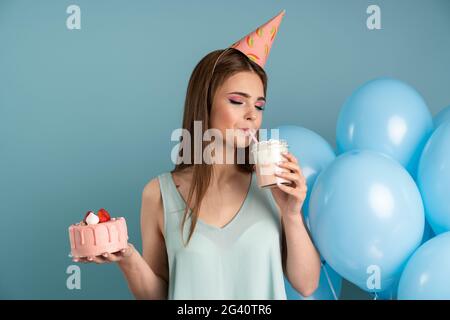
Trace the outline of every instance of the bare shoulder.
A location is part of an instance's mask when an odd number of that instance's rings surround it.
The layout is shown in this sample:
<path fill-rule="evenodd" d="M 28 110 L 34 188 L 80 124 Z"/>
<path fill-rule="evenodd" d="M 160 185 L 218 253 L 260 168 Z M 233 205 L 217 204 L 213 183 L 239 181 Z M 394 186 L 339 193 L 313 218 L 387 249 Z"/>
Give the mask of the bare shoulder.
<path fill-rule="evenodd" d="M 160 232 L 163 233 L 163 224 L 164 226 L 163 217 L 163 205 L 160 187 L 159 180 L 156 176 L 146 184 L 142 192 L 142 208 L 141 213 L 143 217 L 147 221 L 156 221 Z"/>
<path fill-rule="evenodd" d="M 142 255 L 144 259 L 156 275 L 168 282 L 168 276 L 169 272 L 168 267 L 168 260 L 165 243 L 164 234 L 164 212 L 159 181 L 159 178 L 154 178 L 146 184 L 143 190 L 142 195 L 141 222 L 142 246 L 143 251 Z"/>
<path fill-rule="evenodd" d="M 164 234 L 164 209 L 159 180 L 157 176 L 148 182 L 145 186 L 142 193 L 142 219 L 148 222 L 153 221 L 151 222 L 157 221 L 159 230 Z M 192 170 L 190 168 L 186 168 L 186 169 L 170 172 L 172 178 L 177 188 L 180 192 L 184 193 L 186 188 L 189 184 L 190 178 L 192 174 Z"/>
<path fill-rule="evenodd" d="M 160 189 L 159 180 L 156 176 L 155 178 L 151 179 L 145 186 L 143 190 L 143 195 L 146 199 L 150 201 L 155 202 L 161 201 L 161 194 Z"/>

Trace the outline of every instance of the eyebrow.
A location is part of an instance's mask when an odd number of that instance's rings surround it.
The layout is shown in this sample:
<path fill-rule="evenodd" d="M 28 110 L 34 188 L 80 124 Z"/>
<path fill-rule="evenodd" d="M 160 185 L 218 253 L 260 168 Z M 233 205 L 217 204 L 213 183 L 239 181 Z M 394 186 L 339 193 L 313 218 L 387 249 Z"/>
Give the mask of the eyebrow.
<path fill-rule="evenodd" d="M 240 95 L 244 97 L 248 98 L 252 97 L 248 94 L 243 92 L 231 92 L 227 94 L 235 94 Z M 259 97 L 258 96 L 257 101 L 262 101 L 266 102 L 266 99 L 263 97 Z"/>

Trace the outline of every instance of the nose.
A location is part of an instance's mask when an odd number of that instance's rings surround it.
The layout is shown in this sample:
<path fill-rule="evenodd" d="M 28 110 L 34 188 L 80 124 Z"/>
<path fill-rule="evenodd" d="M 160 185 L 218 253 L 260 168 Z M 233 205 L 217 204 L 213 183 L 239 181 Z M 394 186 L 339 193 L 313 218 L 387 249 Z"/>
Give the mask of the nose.
<path fill-rule="evenodd" d="M 254 109 L 255 108 L 251 108 L 246 114 L 246 120 L 252 120 L 252 121 L 256 120 L 257 117 L 256 112 Z"/>

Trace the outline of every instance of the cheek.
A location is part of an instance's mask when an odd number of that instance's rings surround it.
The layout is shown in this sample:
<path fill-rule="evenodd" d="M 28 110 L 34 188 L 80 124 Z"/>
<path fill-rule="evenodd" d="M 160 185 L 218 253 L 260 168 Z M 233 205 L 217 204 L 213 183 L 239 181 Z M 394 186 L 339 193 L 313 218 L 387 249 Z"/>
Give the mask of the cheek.
<path fill-rule="evenodd" d="M 260 128 L 262 124 L 263 116 L 263 112 L 259 112 L 255 123 L 256 123 L 257 128 Z"/>
<path fill-rule="evenodd" d="M 233 128 L 235 125 L 239 118 L 239 114 L 238 110 L 234 110 L 228 106 L 218 106 L 220 107 L 216 108 L 213 116 L 211 120 L 211 127 L 217 128 L 218 129 L 223 130 L 227 128 Z"/>

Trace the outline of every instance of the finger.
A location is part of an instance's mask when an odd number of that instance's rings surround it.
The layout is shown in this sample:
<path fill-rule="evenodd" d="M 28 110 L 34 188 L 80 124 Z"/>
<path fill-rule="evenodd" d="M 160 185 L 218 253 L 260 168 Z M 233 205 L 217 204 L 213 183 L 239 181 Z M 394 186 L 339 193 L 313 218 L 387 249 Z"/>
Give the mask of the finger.
<path fill-rule="evenodd" d="M 104 253 L 103 256 L 103 258 L 109 262 L 116 262 L 121 259 L 114 254 L 112 253 Z"/>
<path fill-rule="evenodd" d="M 308 190 L 307 186 L 308 185 L 304 184 L 300 186 L 299 189 L 300 192 L 304 192 L 306 194 Z"/>
<path fill-rule="evenodd" d="M 302 171 L 300 167 L 296 163 L 287 161 L 281 161 L 277 163 L 277 167 L 278 166 L 282 168 L 285 168 L 298 173 L 301 174 L 302 174 Z"/>
<path fill-rule="evenodd" d="M 298 169 L 299 171 L 297 173 L 299 178 L 299 182 L 298 180 L 300 186 L 305 185 L 306 185 L 306 181 L 307 183 L 305 176 L 303 175 L 301 170 L 299 166 Z"/>
<path fill-rule="evenodd" d="M 306 192 L 302 191 L 299 192 L 296 188 L 288 186 L 282 184 L 278 184 L 278 187 L 283 191 L 299 200 L 303 202 L 306 198 Z"/>
<path fill-rule="evenodd" d="M 127 257 L 131 255 L 132 251 L 129 245 L 127 246 L 129 247 L 119 250 L 121 251 L 119 251 L 115 253 L 117 257 L 123 258 Z"/>
<path fill-rule="evenodd" d="M 130 243 L 128 243 L 127 247 L 121 250 L 120 252 L 123 257 L 127 257 L 131 256 L 134 251 L 134 246 Z"/>
<path fill-rule="evenodd" d="M 102 256 L 104 259 L 110 262 L 116 262 L 121 260 L 122 259 L 131 255 L 132 251 L 134 248 L 132 244 L 128 244 L 127 248 L 122 249 L 119 251 L 112 253 L 104 253 Z"/>
<path fill-rule="evenodd" d="M 298 162 L 295 156 L 292 154 L 288 152 L 286 153 L 282 153 L 283 156 L 289 160 L 295 163 L 299 163 Z"/>
<path fill-rule="evenodd" d="M 283 191 L 287 193 L 295 196 L 296 195 L 295 192 L 295 187 L 286 186 L 286 185 L 279 183 L 276 185 Z"/>
<path fill-rule="evenodd" d="M 304 176 L 300 175 L 298 183 L 298 187 L 301 188 L 307 188 L 306 178 L 305 180 Z"/>
<path fill-rule="evenodd" d="M 305 190 L 300 190 L 300 198 L 304 200 L 305 199 L 307 195 L 307 191 Z"/>
<path fill-rule="evenodd" d="M 102 264 L 108 261 L 101 256 L 97 256 L 93 258 L 93 262 L 97 264 Z"/>
<path fill-rule="evenodd" d="M 88 263 L 89 262 L 86 257 L 80 257 L 82 258 L 77 258 L 78 261 L 76 262 L 81 263 Z"/>
<path fill-rule="evenodd" d="M 301 179 L 300 177 L 297 173 L 285 172 L 275 172 L 275 175 L 279 177 L 284 178 L 288 180 L 290 180 L 294 182 L 298 185 L 302 184 L 301 183 Z"/>
<path fill-rule="evenodd" d="M 105 260 L 100 256 L 90 256 L 86 258 L 88 264 L 89 263 L 93 263 L 100 264 L 105 262 Z"/>

